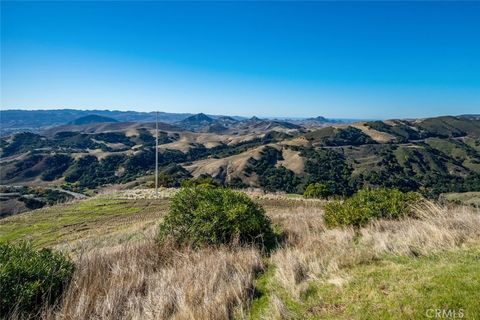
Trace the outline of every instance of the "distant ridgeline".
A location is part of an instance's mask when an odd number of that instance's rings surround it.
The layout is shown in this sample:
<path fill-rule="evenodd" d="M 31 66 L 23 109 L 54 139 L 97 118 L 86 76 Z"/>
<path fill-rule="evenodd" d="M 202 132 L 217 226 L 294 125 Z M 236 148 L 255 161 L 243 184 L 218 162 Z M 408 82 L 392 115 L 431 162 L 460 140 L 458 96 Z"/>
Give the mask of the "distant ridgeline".
<path fill-rule="evenodd" d="M 144 122 L 155 121 L 156 115 L 154 112 L 119 111 L 97 110 L 55 109 L 57 110 L 0 110 L 0 117 L 1 121 L 0 134 L 1 136 L 24 131 L 37 132 L 50 127 L 67 124 L 84 124 L 96 122 L 110 122 L 114 121 L 125 122 Z M 169 113 L 159 112 L 160 121 L 169 123 L 176 122 L 191 116 L 191 114 Z"/>
<path fill-rule="evenodd" d="M 362 122 L 352 124 L 324 123 L 312 129 L 311 123 L 316 118 L 308 119 L 309 125 L 296 122 L 265 120 L 255 118 L 243 120 L 226 117 L 213 118 L 200 114 L 170 124 L 160 123 L 160 183 L 165 186 L 179 186 L 182 180 L 209 175 L 220 184 L 240 188 L 249 186 L 260 187 L 266 190 L 300 193 L 311 183 L 318 182 L 326 185 L 332 194 L 347 195 L 364 186 L 383 186 L 416 191 L 432 197 L 444 192 L 480 191 L 480 118 L 475 115 L 455 117 L 451 116 L 414 120 L 397 120 Z M 0 139 L 2 170 L 0 174 L 1 184 L 31 184 L 39 181 L 76 191 L 96 188 L 104 185 L 131 182 L 151 184 L 152 179 L 138 179 L 153 173 L 155 161 L 154 123 L 122 122 L 91 123 L 88 118 L 86 122 L 49 129 L 41 134 L 21 133 Z"/>
<path fill-rule="evenodd" d="M 118 122 L 117 120 L 108 117 L 96 115 L 86 115 L 88 116 L 81 117 L 69 122 L 69 124 L 76 125 L 81 125 L 94 123 L 111 122 Z"/>

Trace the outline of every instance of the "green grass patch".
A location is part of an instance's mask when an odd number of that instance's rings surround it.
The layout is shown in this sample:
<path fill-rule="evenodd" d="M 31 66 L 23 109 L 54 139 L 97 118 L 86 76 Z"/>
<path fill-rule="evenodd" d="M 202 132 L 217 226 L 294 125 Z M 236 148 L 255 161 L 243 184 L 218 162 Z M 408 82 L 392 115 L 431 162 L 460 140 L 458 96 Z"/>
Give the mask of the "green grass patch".
<path fill-rule="evenodd" d="M 36 247 L 49 246 L 84 237 L 90 233 L 101 231 L 106 233 L 126 227 L 149 216 L 157 216 L 168 209 L 168 200 L 144 200 L 116 199 L 101 196 L 85 200 L 50 207 L 13 216 L 0 220 L 0 242 L 25 240 L 30 242 Z"/>
<path fill-rule="evenodd" d="M 467 137 L 463 139 L 464 143 L 471 147 L 475 150 L 479 152 L 480 152 L 480 139 L 476 139 Z"/>
<path fill-rule="evenodd" d="M 255 285 L 255 292 L 256 296 L 252 303 L 250 314 L 250 319 L 259 319 L 267 312 L 270 301 L 270 297 L 272 292 L 272 281 L 274 277 L 275 271 L 274 267 L 266 262 L 266 271 L 262 273 L 256 280 Z"/>
<path fill-rule="evenodd" d="M 468 153 L 464 145 L 460 142 L 455 140 L 451 140 L 436 138 L 430 138 L 425 140 L 426 143 L 433 148 L 438 150 L 454 158 L 460 159 L 464 159 L 468 158 Z"/>
<path fill-rule="evenodd" d="M 287 309 L 288 314 L 293 316 L 302 314 L 303 306 L 303 302 L 293 299 L 287 290 L 279 285 L 275 279 L 275 266 L 266 261 L 266 271 L 258 277 L 255 283 L 256 296 L 252 303 L 250 314 L 250 319 L 254 320 L 257 319 L 266 319 L 275 318 L 270 308 L 273 301 L 273 295 L 280 299 Z"/>
<path fill-rule="evenodd" d="M 325 282 L 312 282 L 292 309 L 292 305 L 287 298 L 285 304 L 295 319 L 424 319 L 438 310 L 444 314 L 456 314 L 458 319 L 461 313 L 464 319 L 480 319 L 480 250 L 480 245 L 472 247 L 460 249 L 417 258 L 388 256 L 378 262 L 355 266 L 345 271 L 346 282 L 342 285 L 329 284 Z"/>

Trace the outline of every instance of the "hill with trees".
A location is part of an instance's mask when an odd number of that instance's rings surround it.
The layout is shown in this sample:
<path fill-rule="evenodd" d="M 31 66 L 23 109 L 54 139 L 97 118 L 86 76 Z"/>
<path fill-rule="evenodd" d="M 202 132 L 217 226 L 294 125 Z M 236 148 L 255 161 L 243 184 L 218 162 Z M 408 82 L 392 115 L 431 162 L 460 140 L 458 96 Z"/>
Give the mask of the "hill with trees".
<path fill-rule="evenodd" d="M 477 116 L 450 116 L 424 119 L 375 121 L 335 125 L 317 129 L 308 129 L 298 125 L 255 118 L 241 121 L 233 119 L 217 119 L 201 114 L 174 125 L 160 123 L 159 142 L 159 161 L 162 183 L 166 186 L 180 185 L 182 180 L 202 176 L 210 176 L 220 184 L 237 187 L 257 187 L 272 192 L 304 193 L 308 184 L 319 183 L 325 186 L 332 195 L 349 195 L 365 186 L 397 188 L 403 191 L 418 191 L 429 197 L 436 197 L 442 193 L 453 192 L 480 191 L 480 121 Z M 60 186 L 70 190 L 82 192 L 108 185 L 130 183 L 152 175 L 155 162 L 155 123 L 114 122 L 63 126 L 50 129 L 42 133 L 21 133 L 1 138 L 1 184 L 14 184 Z M 202 125 L 210 126 L 218 121 L 228 130 L 224 132 L 197 132 Z M 197 127 L 188 127 L 189 122 Z"/>

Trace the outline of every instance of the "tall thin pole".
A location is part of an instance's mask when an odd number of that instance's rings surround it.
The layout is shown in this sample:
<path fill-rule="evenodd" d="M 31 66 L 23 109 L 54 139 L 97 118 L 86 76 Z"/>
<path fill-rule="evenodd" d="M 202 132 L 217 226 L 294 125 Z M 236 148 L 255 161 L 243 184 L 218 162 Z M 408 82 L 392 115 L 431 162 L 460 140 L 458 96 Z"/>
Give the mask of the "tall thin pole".
<path fill-rule="evenodd" d="M 155 154 L 155 193 L 157 199 L 158 197 L 158 111 L 156 111 L 156 135 Z"/>

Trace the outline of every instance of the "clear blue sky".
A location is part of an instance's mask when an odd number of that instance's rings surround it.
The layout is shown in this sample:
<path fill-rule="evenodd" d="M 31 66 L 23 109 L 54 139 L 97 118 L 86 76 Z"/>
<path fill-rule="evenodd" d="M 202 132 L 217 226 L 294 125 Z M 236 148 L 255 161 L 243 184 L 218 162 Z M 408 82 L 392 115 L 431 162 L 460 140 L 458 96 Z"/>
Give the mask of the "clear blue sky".
<path fill-rule="evenodd" d="M 222 2 L 198 3 L 122 2 L 9 2 L 1 1 L 1 108 L 93 108 L 148 111 L 157 109 L 169 112 L 199 112 L 252 116 L 317 116 L 352 118 L 376 118 L 419 117 L 446 114 L 480 113 L 480 2 L 402 2 L 307 2 L 303 3 L 271 2 L 256 3 Z"/>

